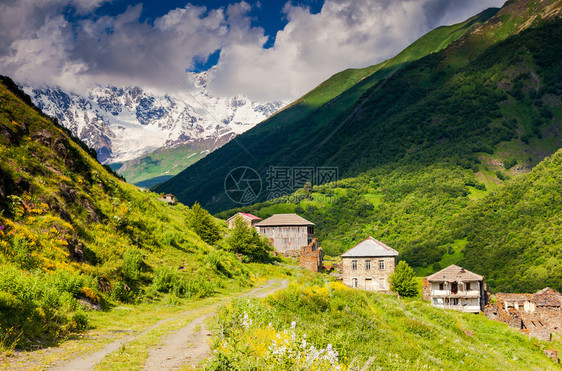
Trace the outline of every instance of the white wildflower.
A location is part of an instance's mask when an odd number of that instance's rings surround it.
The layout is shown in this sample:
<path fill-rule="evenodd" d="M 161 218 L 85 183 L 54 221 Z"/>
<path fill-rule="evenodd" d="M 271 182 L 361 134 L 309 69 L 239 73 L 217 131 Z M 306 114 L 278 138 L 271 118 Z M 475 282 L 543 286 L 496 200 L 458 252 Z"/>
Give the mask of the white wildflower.
<path fill-rule="evenodd" d="M 242 325 L 244 328 L 248 329 L 252 323 L 252 319 L 250 318 L 246 312 L 244 312 L 243 320 Z"/>

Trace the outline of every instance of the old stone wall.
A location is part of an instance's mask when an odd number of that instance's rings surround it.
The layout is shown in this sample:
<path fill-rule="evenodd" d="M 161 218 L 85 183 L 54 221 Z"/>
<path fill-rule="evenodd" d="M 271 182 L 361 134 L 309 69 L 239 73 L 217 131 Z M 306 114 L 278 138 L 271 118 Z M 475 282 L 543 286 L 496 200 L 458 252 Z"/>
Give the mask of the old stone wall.
<path fill-rule="evenodd" d="M 287 250 L 281 254 L 286 257 L 299 259 L 299 266 L 310 270 L 314 272 L 318 272 L 322 271 L 323 267 L 323 255 L 322 248 L 318 246 L 318 242 L 316 238 L 308 245 L 302 247 L 299 249 Z"/>
<path fill-rule="evenodd" d="M 422 283 L 422 294 L 423 300 L 427 301 L 431 301 L 431 285 L 430 285 L 428 280 L 427 277 L 424 277 Z"/>
<path fill-rule="evenodd" d="M 302 253 L 299 259 L 299 266 L 310 270 L 314 272 L 318 272 L 322 271 L 323 252 L 321 248 L 317 249 L 313 249 L 308 246 L 302 249 Z"/>

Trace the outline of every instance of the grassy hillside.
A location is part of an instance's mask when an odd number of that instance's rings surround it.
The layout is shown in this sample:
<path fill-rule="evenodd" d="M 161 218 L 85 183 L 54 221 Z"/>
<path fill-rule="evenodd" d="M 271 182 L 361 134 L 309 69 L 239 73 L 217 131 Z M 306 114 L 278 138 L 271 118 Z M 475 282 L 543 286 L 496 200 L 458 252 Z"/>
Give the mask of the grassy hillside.
<path fill-rule="evenodd" d="M 264 300 L 238 300 L 223 309 L 216 324 L 219 335 L 215 340 L 215 355 L 208 368 L 214 370 L 243 369 L 278 370 L 305 370 L 309 369 L 328 370 L 364 369 L 405 370 L 436 369 L 459 370 L 506 370 L 557 369 L 557 365 L 543 354 L 545 349 L 562 349 L 559 341 L 551 343 L 535 341 L 502 323 L 491 321 L 483 316 L 433 308 L 418 299 L 399 299 L 389 295 L 349 289 L 339 283 L 314 286 L 293 285 Z"/>
<path fill-rule="evenodd" d="M 176 175 L 186 168 L 207 155 L 209 151 L 196 147 L 186 145 L 168 149 L 158 150 L 134 160 L 123 163 L 112 165 L 112 167 L 130 183 L 145 188 L 149 188 L 165 181 Z"/>
<path fill-rule="evenodd" d="M 334 184 L 298 190 L 293 196 L 237 209 L 219 215 L 226 218 L 239 209 L 265 217 L 277 212 L 298 212 L 317 224 L 317 232 L 326 253 L 338 255 L 371 234 L 401 251 L 401 257 L 417 268 L 418 273 L 429 274 L 449 264 L 459 262 L 487 276 L 498 274 L 489 284 L 492 289 L 534 291 L 540 283 L 540 278 L 551 277 L 548 283 L 561 290 L 562 281 L 553 271 L 560 260 L 556 232 L 549 228 L 550 220 L 537 218 L 534 237 L 545 240 L 541 249 L 531 244 L 517 243 L 519 253 L 505 269 L 492 263 L 493 248 L 481 258 L 474 258 L 482 252 L 490 233 L 482 233 L 483 238 L 455 225 L 468 207 L 492 192 L 499 192 L 507 179 L 520 177 L 562 146 L 561 80 L 562 68 L 561 60 L 562 22 L 556 17 L 541 21 L 525 18 L 529 3 L 511 2 L 487 23 L 442 51 L 405 66 L 381 87 L 366 93 L 364 103 L 344 126 L 335 125 L 320 132 L 308 143 L 317 143 L 330 135 L 330 140 L 314 152 L 315 144 L 282 150 L 281 164 L 333 165 L 338 167 L 345 178 Z M 477 231 L 485 231 L 488 225 L 495 225 L 495 232 L 502 236 L 500 230 L 518 232 L 514 226 L 527 222 L 521 209 L 515 209 L 493 223 L 486 219 L 477 219 Z M 522 24 L 535 25 L 488 47 L 493 38 L 509 34 L 501 27 L 517 31 Z M 543 3 L 545 14 L 554 15 L 560 8 L 560 2 Z M 490 241 L 495 248 L 509 249 L 502 237 Z M 506 13 L 518 5 L 521 9 L 517 16 Z M 515 265 L 519 274 L 513 277 L 509 272 Z M 477 252 L 464 260 L 466 251 Z"/>
<path fill-rule="evenodd" d="M 249 131 L 238 137 L 236 142 L 230 142 L 210 155 L 191 166 L 179 175 L 155 188 L 159 192 L 171 192 L 188 205 L 197 200 L 214 211 L 236 206 L 224 195 L 224 180 L 229 171 L 239 166 L 249 166 L 264 175 L 268 166 L 293 165 L 305 164 L 309 166 L 319 164 L 319 162 L 304 158 L 301 152 L 296 158 L 292 152 L 300 149 L 310 152 L 319 141 L 316 138 L 319 131 L 337 126 L 358 101 L 360 97 L 403 64 L 440 50 L 446 45 L 486 21 L 497 10 L 491 9 L 457 25 L 442 27 L 428 33 L 395 57 L 380 64 L 363 69 L 349 69 L 335 75 L 295 102 Z M 266 199 L 267 195 L 261 194 L 262 199 Z M 240 142 L 250 154 L 241 147 Z"/>
<path fill-rule="evenodd" d="M 477 267 L 480 273 L 486 276 L 487 282 L 502 292 L 519 291 L 533 292 L 547 286 L 562 290 L 562 149 L 555 154 L 536 166 L 530 174 L 507 182 L 504 187 L 468 208 L 458 221 L 458 228 L 462 231 L 468 242 L 464 251 L 463 264 L 470 269 Z"/>
<path fill-rule="evenodd" d="M 8 79 L 3 77 L 0 89 L 0 250 L 0 348 L 54 342 L 74 331 L 82 330 L 88 326 L 87 310 L 92 307 L 110 308 L 114 303 L 160 300 L 165 294 L 183 298 L 209 296 L 228 288 L 237 289 L 251 284 L 248 271 L 233 254 L 216 250 L 202 241 L 189 227 L 191 211 L 181 204 L 169 205 L 157 200 L 158 195 L 141 191 L 113 176 L 60 128 L 26 103 L 31 101 Z"/>

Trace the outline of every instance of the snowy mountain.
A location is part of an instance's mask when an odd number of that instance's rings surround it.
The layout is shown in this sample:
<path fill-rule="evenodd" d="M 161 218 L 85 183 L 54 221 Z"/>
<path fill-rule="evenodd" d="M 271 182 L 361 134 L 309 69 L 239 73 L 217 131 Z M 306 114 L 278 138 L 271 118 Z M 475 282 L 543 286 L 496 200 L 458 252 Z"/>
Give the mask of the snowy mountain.
<path fill-rule="evenodd" d="M 215 150 L 217 142 L 226 142 L 235 136 L 251 128 L 283 107 L 286 103 L 277 101 L 264 103 L 254 102 L 243 96 L 224 98 L 212 96 L 207 90 L 208 72 L 190 74 L 189 78 L 195 90 L 174 96 L 136 87 L 97 86 L 83 95 L 65 92 L 58 88 L 35 89 L 30 87 L 24 87 L 25 92 L 30 95 L 34 103 L 47 114 L 55 117 L 76 136 L 81 139 L 98 153 L 98 159 L 103 163 L 123 162 L 137 158 L 156 149 L 167 148 L 193 143 L 216 143 L 208 150 Z"/>

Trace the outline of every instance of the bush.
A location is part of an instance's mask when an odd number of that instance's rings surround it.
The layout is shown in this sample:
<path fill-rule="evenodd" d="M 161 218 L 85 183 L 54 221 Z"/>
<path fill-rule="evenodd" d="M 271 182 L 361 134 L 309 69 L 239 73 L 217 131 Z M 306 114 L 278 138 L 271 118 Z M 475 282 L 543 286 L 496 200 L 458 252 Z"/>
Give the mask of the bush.
<path fill-rule="evenodd" d="M 201 207 L 199 203 L 195 202 L 192 207 L 191 214 L 189 221 L 189 225 L 193 231 L 194 231 L 199 235 L 202 240 L 211 245 L 215 243 L 221 239 L 220 231 L 218 226 L 215 222 L 210 214 L 206 210 Z"/>
<path fill-rule="evenodd" d="M 504 165 L 505 169 L 509 170 L 511 168 L 517 164 L 517 160 L 515 158 L 511 158 L 505 161 L 504 160 Z"/>
<path fill-rule="evenodd" d="M 82 331 L 88 327 L 87 315 L 79 310 L 79 304 L 76 298 L 81 292 L 84 286 L 93 283 L 91 277 L 86 276 L 61 270 L 53 274 L 48 274 L 40 272 L 31 273 L 23 273 L 13 265 L 4 265 L 0 271 L 0 348 L 26 347 L 38 341 L 54 342 L 61 336 L 74 331 Z"/>
<path fill-rule="evenodd" d="M 255 228 L 252 228 L 247 225 L 240 216 L 237 216 L 234 221 L 234 226 L 231 230 L 228 238 L 227 239 L 227 243 L 231 251 L 244 255 L 247 261 L 254 262 L 264 262 L 270 260 L 270 252 L 274 250 L 269 240 L 258 233 Z"/>
<path fill-rule="evenodd" d="M 505 180 L 509 179 L 509 177 L 499 170 L 494 174 L 496 174 L 497 178 L 503 181 L 505 181 Z"/>
<path fill-rule="evenodd" d="M 215 287 L 212 281 L 211 281 L 206 277 L 197 276 L 189 278 L 168 266 L 165 266 L 155 271 L 153 285 L 157 291 L 165 293 L 172 293 L 180 298 L 199 297 L 201 298 L 211 296 L 215 291 Z"/>
<path fill-rule="evenodd" d="M 418 294 L 418 290 L 417 285 L 414 279 L 414 272 L 412 268 L 404 261 L 400 261 L 396 267 L 394 272 L 389 278 L 391 291 L 398 293 L 402 296 L 409 297 L 413 297 Z"/>
<path fill-rule="evenodd" d="M 128 248 L 123 255 L 123 259 L 122 268 L 125 275 L 125 278 L 131 281 L 137 281 L 140 277 L 142 268 L 144 264 L 143 258 L 141 253 L 138 249 L 134 248 Z"/>

